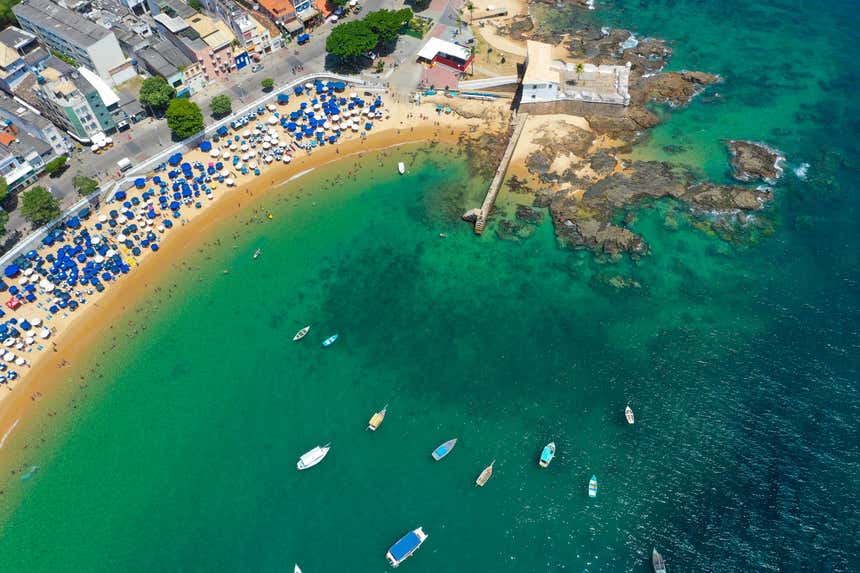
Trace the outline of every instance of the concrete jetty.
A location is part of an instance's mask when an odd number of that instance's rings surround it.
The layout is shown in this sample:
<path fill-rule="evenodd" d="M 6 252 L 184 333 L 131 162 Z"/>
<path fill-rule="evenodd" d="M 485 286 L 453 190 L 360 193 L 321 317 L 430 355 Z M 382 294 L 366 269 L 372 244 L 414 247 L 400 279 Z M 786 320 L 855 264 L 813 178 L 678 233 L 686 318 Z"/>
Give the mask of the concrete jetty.
<path fill-rule="evenodd" d="M 513 120 L 513 129 L 507 146 L 481 207 L 478 209 L 472 209 L 463 215 L 463 219 L 469 221 L 474 221 L 474 230 L 476 234 L 480 235 L 483 231 L 490 213 L 494 204 L 518 141 L 526 121 L 528 117 L 528 113 L 518 113 Z"/>

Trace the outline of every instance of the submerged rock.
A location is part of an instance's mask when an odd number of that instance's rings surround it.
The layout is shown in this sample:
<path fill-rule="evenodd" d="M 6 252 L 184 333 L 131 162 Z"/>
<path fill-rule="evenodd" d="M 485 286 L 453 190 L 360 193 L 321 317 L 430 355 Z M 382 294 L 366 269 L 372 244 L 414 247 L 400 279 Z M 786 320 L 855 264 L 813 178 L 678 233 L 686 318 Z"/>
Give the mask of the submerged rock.
<path fill-rule="evenodd" d="M 539 226 L 543 219 L 543 213 L 525 205 L 518 205 L 516 211 L 516 218 L 521 221 Z"/>
<path fill-rule="evenodd" d="M 758 180 L 763 180 L 769 182 L 774 182 L 782 175 L 783 171 L 781 164 L 785 158 L 779 151 L 765 144 L 748 141 L 729 140 L 727 144 L 731 154 L 731 163 L 735 179 L 746 182 Z"/>

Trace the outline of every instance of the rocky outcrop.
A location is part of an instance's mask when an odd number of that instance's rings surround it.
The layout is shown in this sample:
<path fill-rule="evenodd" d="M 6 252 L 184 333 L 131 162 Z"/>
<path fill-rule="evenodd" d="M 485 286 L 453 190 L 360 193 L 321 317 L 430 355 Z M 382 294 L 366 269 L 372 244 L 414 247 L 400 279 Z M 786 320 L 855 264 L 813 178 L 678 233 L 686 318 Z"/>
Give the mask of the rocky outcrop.
<path fill-rule="evenodd" d="M 688 103 L 708 86 L 721 81 L 719 76 L 701 72 L 664 72 L 643 79 L 630 95 L 635 102 L 641 104 L 651 100 L 660 103 L 667 103 L 673 106 L 682 106 Z"/>
<path fill-rule="evenodd" d="M 726 143 L 731 155 L 731 163 L 735 179 L 747 182 L 759 180 L 774 182 L 781 176 L 783 171 L 781 164 L 784 160 L 784 156 L 779 151 L 764 144 L 755 142 L 730 140 Z"/>

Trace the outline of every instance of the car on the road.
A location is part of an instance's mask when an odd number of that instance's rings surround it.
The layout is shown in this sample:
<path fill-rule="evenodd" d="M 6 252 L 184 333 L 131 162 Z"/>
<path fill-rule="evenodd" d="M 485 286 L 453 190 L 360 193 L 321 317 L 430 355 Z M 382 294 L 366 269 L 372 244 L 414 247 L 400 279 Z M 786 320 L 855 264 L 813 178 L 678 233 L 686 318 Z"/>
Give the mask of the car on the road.
<path fill-rule="evenodd" d="M 334 15 L 340 18 L 344 15 L 345 11 L 344 7 L 340 6 L 341 7 L 336 8 L 333 13 Z"/>
<path fill-rule="evenodd" d="M 264 65 L 262 64 L 256 64 L 252 67 L 251 71 L 254 72 L 258 72 L 263 70 L 264 69 Z"/>

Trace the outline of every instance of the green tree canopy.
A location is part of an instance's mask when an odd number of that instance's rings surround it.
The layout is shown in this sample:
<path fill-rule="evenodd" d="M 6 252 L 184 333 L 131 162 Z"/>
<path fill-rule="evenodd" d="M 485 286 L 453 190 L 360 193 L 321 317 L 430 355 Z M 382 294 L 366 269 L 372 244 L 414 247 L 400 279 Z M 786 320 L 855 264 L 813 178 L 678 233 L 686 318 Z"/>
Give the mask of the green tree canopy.
<path fill-rule="evenodd" d="M 8 184 L 6 178 L 0 175 L 0 203 L 7 198 L 8 194 Z"/>
<path fill-rule="evenodd" d="M 175 89 L 169 85 L 165 79 L 158 76 L 145 79 L 140 90 L 139 99 L 142 104 L 149 107 L 154 114 L 159 115 L 163 114 L 176 94 Z"/>
<path fill-rule="evenodd" d="M 326 51 L 330 54 L 342 58 L 353 58 L 359 56 L 372 49 L 378 44 L 379 39 L 377 35 L 364 20 L 356 20 L 337 25 L 332 30 L 326 41 Z"/>
<path fill-rule="evenodd" d="M 210 109 L 213 116 L 217 118 L 229 115 L 232 111 L 232 104 L 230 99 L 227 95 L 221 94 L 223 95 L 218 95 L 212 98 L 210 102 Z"/>
<path fill-rule="evenodd" d="M 10 25 L 17 25 L 16 19 L 12 11 L 12 7 L 20 1 L 18 0 L 0 0 L 0 28 L 5 28 Z"/>
<path fill-rule="evenodd" d="M 202 10 L 202 4 L 200 0 L 188 0 L 188 5 L 195 10 L 199 12 Z"/>
<path fill-rule="evenodd" d="M 9 218 L 9 214 L 4 210 L 0 209 L 0 236 L 5 235 L 6 231 L 5 225 L 7 224 Z"/>
<path fill-rule="evenodd" d="M 45 166 L 45 172 L 52 176 L 59 175 L 65 168 L 68 157 L 64 155 L 55 158 L 48 162 Z"/>
<path fill-rule="evenodd" d="M 185 139 L 197 133 L 203 129 L 204 125 L 204 118 L 198 105 L 185 98 L 178 98 L 170 101 L 166 114 L 168 125 L 175 137 L 179 139 Z"/>
<path fill-rule="evenodd" d="M 271 91 L 274 87 L 274 82 L 272 78 L 265 78 L 261 80 L 261 85 L 264 91 Z"/>
<path fill-rule="evenodd" d="M 36 225 L 41 225 L 50 221 L 56 218 L 60 215 L 60 210 L 58 202 L 48 190 L 41 186 L 37 186 L 23 193 L 22 198 L 21 212 L 24 217 Z"/>
<path fill-rule="evenodd" d="M 364 19 L 373 32 L 377 35 L 380 42 L 390 42 L 396 40 L 403 26 L 411 20 L 413 16 L 411 8 L 404 8 L 396 11 L 384 9 L 375 11 L 368 14 Z"/>
<path fill-rule="evenodd" d="M 80 195 L 85 196 L 90 195 L 98 189 L 99 185 L 98 181 L 86 176 L 78 172 L 73 179 L 73 185 L 74 187 Z"/>
<path fill-rule="evenodd" d="M 346 6 L 350 0 L 330 0 L 331 3 L 337 6 L 342 7 Z"/>

